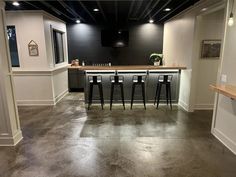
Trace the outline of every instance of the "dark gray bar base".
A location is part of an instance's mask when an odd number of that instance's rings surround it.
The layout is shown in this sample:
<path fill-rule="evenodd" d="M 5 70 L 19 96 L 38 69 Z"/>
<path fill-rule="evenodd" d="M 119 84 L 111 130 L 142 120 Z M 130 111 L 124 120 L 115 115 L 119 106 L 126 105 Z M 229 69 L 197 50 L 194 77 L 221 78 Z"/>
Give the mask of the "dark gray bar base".
<path fill-rule="evenodd" d="M 145 86 L 146 88 L 146 102 L 149 103 L 154 103 L 155 96 L 157 84 L 157 80 L 159 75 L 173 75 L 173 78 L 171 83 L 172 101 L 174 103 L 178 103 L 179 91 L 180 74 L 180 70 L 152 70 L 148 71 L 144 70 L 132 70 L 134 71 L 120 70 L 117 71 L 113 70 L 87 70 L 86 72 L 85 85 L 85 91 L 84 89 L 85 97 L 85 102 L 87 105 L 88 101 L 89 85 L 88 80 L 88 76 L 91 75 L 102 75 L 103 92 L 105 104 L 110 102 L 110 95 L 111 89 L 110 76 L 116 74 L 124 76 L 124 95 L 126 104 L 130 104 L 131 99 L 132 87 L 132 81 L 133 75 L 142 75 L 147 74 L 147 78 Z M 121 100 L 121 96 L 120 89 L 119 87 L 115 87 L 114 92 L 113 102 L 114 104 L 118 103 L 122 103 Z M 134 101 L 134 105 L 136 103 L 142 103 L 142 93 L 141 88 L 137 87 L 135 91 Z M 93 103 L 100 103 L 100 99 L 98 89 L 95 85 L 93 93 Z M 161 98 L 160 102 L 165 102 L 165 87 L 163 87 L 161 93 Z"/>

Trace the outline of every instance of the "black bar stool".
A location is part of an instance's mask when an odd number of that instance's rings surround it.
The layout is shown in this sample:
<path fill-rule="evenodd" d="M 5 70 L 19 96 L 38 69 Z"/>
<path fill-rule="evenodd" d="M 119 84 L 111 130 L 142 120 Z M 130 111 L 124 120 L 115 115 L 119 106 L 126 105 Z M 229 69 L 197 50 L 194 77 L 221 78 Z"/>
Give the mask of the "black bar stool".
<path fill-rule="evenodd" d="M 114 87 L 115 85 L 119 85 L 121 90 L 121 96 L 124 109 L 125 109 L 124 95 L 124 91 L 123 86 L 124 78 L 125 77 L 116 75 L 114 76 L 110 76 L 111 85 L 111 89 L 110 102 L 110 111 L 112 108 L 113 97 L 114 91 Z"/>
<path fill-rule="evenodd" d="M 174 75 L 159 75 L 158 78 L 156 91 L 154 103 L 154 106 L 157 101 L 157 109 L 159 105 L 161 91 L 162 85 L 165 85 L 166 87 L 166 97 L 167 105 L 168 105 L 170 101 L 170 106 L 172 110 L 171 90 L 171 83 L 173 76 Z"/>
<path fill-rule="evenodd" d="M 144 108 L 146 109 L 145 93 L 145 85 L 146 77 L 148 76 L 144 75 L 134 75 L 132 81 L 133 79 L 132 90 L 131 104 L 131 108 L 132 110 L 134 96 L 135 90 L 136 85 L 141 85 L 142 89 L 142 93 Z"/>
<path fill-rule="evenodd" d="M 102 76 L 98 75 L 91 75 L 93 76 L 88 76 L 89 86 L 90 87 L 89 90 L 89 99 L 88 108 L 89 110 L 92 103 L 93 91 L 93 86 L 96 85 L 97 85 L 99 90 L 100 98 L 102 109 L 103 109 L 104 102 L 103 93 L 102 80 Z"/>

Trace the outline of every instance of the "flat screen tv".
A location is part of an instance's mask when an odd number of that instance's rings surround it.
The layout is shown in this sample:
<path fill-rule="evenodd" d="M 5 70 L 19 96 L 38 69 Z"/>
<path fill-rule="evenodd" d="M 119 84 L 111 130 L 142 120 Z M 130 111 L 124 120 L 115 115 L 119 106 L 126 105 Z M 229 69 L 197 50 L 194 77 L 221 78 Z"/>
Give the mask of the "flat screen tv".
<path fill-rule="evenodd" d="M 129 31 L 125 30 L 111 30 L 105 29 L 107 30 L 102 30 L 101 33 L 101 40 L 102 46 L 107 47 L 127 47 L 129 42 Z"/>

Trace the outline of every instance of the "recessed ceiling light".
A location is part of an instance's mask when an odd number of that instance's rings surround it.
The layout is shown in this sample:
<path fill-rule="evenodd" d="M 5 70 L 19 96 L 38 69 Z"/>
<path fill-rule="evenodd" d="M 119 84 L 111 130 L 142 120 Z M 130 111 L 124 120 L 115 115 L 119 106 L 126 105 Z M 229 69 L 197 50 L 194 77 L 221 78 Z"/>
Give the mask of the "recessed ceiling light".
<path fill-rule="evenodd" d="M 119 34 L 123 33 L 119 30 L 118 33 Z"/>
<path fill-rule="evenodd" d="M 168 12 L 166 11 L 171 11 L 171 9 L 170 8 L 167 8 L 163 10 L 165 11 Z"/>
<path fill-rule="evenodd" d="M 150 18 L 149 23 L 154 23 L 154 21 L 155 20 L 151 19 Z"/>
<path fill-rule="evenodd" d="M 17 6 L 21 5 L 18 3 L 20 2 L 15 1 L 12 3 L 12 5 Z"/>
<path fill-rule="evenodd" d="M 98 8 L 94 8 L 93 10 L 94 12 L 98 12 L 100 10 Z"/>
<path fill-rule="evenodd" d="M 82 22 L 78 19 L 77 18 L 76 23 L 80 24 L 78 23 L 80 23 Z"/>
<path fill-rule="evenodd" d="M 207 9 L 208 8 L 205 8 L 201 9 L 201 11 L 206 11 Z"/>

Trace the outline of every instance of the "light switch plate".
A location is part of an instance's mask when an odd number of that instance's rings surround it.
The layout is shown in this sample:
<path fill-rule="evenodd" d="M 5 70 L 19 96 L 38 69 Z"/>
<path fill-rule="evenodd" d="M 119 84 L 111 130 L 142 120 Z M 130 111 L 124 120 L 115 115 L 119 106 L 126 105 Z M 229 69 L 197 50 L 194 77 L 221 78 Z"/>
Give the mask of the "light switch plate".
<path fill-rule="evenodd" d="M 227 82 L 227 75 L 223 74 L 221 76 L 221 81 L 225 83 Z"/>

